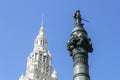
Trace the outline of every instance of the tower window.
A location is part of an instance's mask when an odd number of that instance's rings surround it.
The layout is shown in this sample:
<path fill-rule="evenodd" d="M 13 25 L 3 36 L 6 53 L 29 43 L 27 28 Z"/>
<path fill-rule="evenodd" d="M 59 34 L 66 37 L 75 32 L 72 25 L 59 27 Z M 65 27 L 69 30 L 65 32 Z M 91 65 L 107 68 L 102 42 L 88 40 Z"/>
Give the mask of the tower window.
<path fill-rule="evenodd" d="M 35 60 L 37 56 L 37 53 L 35 53 Z"/>
<path fill-rule="evenodd" d="M 46 59 L 45 55 L 43 58 L 43 62 L 45 62 L 45 57 Z"/>
<path fill-rule="evenodd" d="M 39 75 L 37 75 L 37 78 L 39 78 Z"/>
<path fill-rule="evenodd" d="M 40 54 L 40 61 L 42 61 L 42 54 Z"/>
<path fill-rule="evenodd" d="M 41 80 L 43 80 L 43 77 L 41 77 Z"/>
<path fill-rule="evenodd" d="M 42 45 L 42 39 L 40 44 Z"/>

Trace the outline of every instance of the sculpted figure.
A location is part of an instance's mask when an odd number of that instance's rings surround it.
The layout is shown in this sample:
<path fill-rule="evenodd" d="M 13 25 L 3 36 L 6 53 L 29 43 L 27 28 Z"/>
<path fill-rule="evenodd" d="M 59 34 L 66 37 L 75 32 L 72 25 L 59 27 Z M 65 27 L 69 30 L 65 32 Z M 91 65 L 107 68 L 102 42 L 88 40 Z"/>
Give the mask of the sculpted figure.
<path fill-rule="evenodd" d="M 81 24 L 81 17 L 80 12 L 81 11 L 77 10 L 74 15 L 75 23 L 76 25 Z"/>

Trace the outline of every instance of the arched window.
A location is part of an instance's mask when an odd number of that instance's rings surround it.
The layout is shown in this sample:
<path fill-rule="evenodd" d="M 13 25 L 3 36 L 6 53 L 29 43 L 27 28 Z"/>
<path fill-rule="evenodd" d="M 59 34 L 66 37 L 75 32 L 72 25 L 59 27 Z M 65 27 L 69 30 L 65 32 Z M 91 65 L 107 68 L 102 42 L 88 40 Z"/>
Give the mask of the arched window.
<path fill-rule="evenodd" d="M 42 61 L 42 54 L 40 54 L 40 61 Z"/>
<path fill-rule="evenodd" d="M 41 46 L 42 44 L 42 39 L 40 44 Z"/>
<path fill-rule="evenodd" d="M 35 60 L 37 57 L 37 53 L 35 53 Z"/>

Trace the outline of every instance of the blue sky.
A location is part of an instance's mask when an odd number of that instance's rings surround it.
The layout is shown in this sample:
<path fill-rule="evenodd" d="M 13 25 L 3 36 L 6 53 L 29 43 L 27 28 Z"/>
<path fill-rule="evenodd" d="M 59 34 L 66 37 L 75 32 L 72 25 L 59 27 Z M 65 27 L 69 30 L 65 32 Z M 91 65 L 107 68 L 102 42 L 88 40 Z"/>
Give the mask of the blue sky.
<path fill-rule="evenodd" d="M 73 78 L 73 64 L 72 59 L 69 55 L 67 50 L 66 49 L 66 43 L 70 37 L 70 34 L 74 26 L 73 19 L 73 15 L 75 11 L 79 9 L 81 12 L 82 18 L 83 18 L 89 21 L 90 22 L 84 22 L 83 20 L 84 26 L 85 28 L 92 40 L 93 45 L 94 49 L 94 52 L 89 54 L 89 64 L 90 74 L 91 80 L 119 80 L 120 70 L 120 36 L 120 1 L 118 0 L 65 0 L 13 0 L 0 0 L 0 79 L 3 80 L 18 80 L 21 74 L 25 72 L 26 68 L 26 64 L 27 58 L 32 51 L 33 49 L 34 41 L 39 31 L 41 24 L 41 18 L 43 13 L 44 15 L 44 24 L 45 32 L 48 42 L 48 50 L 51 52 L 53 59 L 52 63 L 54 68 L 57 70 L 59 76 L 58 80 L 72 80 Z"/>

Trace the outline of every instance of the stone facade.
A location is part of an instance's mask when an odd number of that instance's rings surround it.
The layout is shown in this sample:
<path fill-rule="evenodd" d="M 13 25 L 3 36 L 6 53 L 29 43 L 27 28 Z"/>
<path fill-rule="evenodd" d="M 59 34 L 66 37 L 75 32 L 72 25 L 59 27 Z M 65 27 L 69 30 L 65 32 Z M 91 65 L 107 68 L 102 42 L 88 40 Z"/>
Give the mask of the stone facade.
<path fill-rule="evenodd" d="M 26 73 L 24 76 L 23 73 L 19 79 L 20 80 L 58 80 L 58 75 L 56 71 L 54 70 L 52 73 L 52 66 L 51 61 L 52 63 L 52 57 L 50 53 L 47 49 L 47 40 L 44 34 L 44 30 L 43 25 L 40 29 L 39 33 L 36 38 L 34 43 L 34 47 L 33 51 L 32 51 L 27 59 Z"/>

